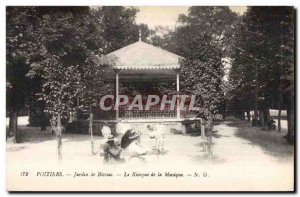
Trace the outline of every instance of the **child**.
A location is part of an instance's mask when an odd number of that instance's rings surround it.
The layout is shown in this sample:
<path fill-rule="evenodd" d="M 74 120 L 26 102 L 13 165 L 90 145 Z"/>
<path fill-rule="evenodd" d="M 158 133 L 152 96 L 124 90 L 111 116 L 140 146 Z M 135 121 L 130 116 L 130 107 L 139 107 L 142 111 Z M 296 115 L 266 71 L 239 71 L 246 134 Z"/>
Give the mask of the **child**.
<path fill-rule="evenodd" d="M 157 125 L 154 127 L 150 125 L 147 125 L 147 129 L 150 131 L 149 134 L 150 138 L 153 139 L 153 143 L 152 150 L 157 150 L 159 152 L 164 151 L 164 134 L 165 126 L 160 123 L 161 124 Z"/>

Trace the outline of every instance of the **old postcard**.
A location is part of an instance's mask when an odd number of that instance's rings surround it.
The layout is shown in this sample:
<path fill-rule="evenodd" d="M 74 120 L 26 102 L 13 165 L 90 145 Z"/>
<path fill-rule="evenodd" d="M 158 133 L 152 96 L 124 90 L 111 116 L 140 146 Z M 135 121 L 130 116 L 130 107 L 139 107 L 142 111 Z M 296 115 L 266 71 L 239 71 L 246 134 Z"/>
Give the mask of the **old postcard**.
<path fill-rule="evenodd" d="M 6 191 L 199 191 L 245 191 L 277 191 L 294 192 L 295 168 L 294 163 L 295 135 L 295 9 L 291 6 L 189 6 L 183 7 L 109 6 L 6 6 Z"/>

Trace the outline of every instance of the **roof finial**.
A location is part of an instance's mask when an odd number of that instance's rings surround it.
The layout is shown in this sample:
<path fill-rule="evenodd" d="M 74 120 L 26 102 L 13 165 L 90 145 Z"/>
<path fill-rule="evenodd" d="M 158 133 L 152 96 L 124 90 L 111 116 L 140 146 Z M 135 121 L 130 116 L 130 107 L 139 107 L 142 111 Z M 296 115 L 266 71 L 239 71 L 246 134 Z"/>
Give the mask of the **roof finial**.
<path fill-rule="evenodd" d="M 139 42 L 141 42 L 141 29 L 139 29 Z"/>

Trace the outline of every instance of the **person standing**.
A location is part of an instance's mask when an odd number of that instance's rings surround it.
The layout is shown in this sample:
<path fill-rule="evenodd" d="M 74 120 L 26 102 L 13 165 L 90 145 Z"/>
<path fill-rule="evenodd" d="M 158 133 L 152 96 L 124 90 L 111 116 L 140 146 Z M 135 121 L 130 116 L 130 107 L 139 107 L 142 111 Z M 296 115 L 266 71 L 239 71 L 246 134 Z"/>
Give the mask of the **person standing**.
<path fill-rule="evenodd" d="M 107 139 L 111 134 L 111 130 L 110 127 L 109 127 L 107 122 L 105 121 L 103 126 L 101 130 L 102 136 Z"/>
<path fill-rule="evenodd" d="M 159 124 L 155 126 L 147 125 L 147 129 L 150 131 L 149 134 L 150 137 L 153 141 L 152 150 L 157 150 L 159 152 L 164 151 L 164 140 L 165 126 L 163 124 L 159 123 Z"/>

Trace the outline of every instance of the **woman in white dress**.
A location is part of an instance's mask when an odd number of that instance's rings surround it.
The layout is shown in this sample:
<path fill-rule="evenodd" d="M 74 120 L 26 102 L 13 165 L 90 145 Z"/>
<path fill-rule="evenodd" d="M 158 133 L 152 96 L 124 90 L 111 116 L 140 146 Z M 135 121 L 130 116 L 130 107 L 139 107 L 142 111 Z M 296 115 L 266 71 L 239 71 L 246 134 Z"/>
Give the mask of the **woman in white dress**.
<path fill-rule="evenodd" d="M 121 146 L 126 152 L 129 156 L 128 160 L 130 160 L 134 158 L 137 158 L 144 161 L 145 160 L 144 155 L 148 154 L 147 153 L 147 151 L 141 144 L 140 138 L 141 134 L 140 132 L 133 129 L 131 129 L 127 131 L 122 138 L 121 142 Z"/>

